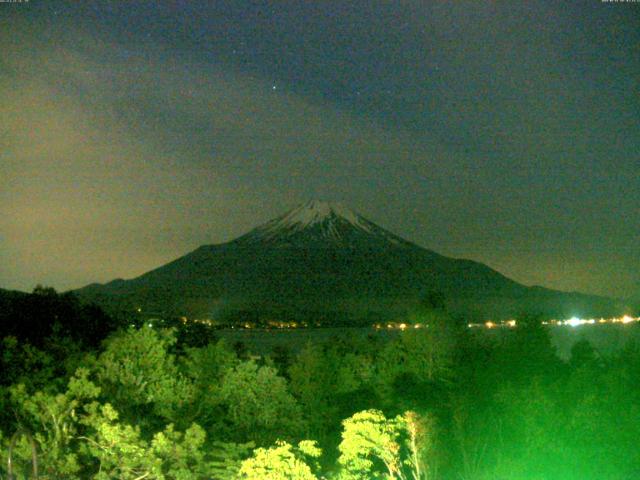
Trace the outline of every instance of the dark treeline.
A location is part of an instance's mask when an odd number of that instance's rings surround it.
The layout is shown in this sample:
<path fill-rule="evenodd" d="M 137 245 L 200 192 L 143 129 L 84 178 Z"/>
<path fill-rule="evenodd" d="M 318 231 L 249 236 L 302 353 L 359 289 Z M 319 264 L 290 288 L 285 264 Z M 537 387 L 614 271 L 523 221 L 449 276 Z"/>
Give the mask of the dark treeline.
<path fill-rule="evenodd" d="M 385 342 L 372 338 L 344 337 L 320 344 L 309 344 L 296 355 L 281 347 L 267 357 L 254 357 L 249 350 L 219 342 L 206 326 L 176 323 L 168 329 L 132 318 L 112 319 L 96 307 L 80 305 L 71 295 L 59 295 L 51 289 L 38 288 L 33 294 L 2 296 L 0 403 L 1 478 L 8 478 L 6 457 L 15 432 L 29 432 L 37 442 L 39 478 L 44 479 L 335 479 L 454 479 L 458 480 L 611 479 L 640 478 L 640 455 L 636 445 L 640 432 L 640 350 L 634 344 L 607 358 L 600 355 L 585 341 L 576 344 L 568 361 L 558 359 L 546 330 L 535 320 L 524 322 L 507 334 L 493 337 L 472 335 L 452 321 L 438 302 L 423 312 L 429 328 L 411 330 Z M 21 436 L 13 452 L 14 474 L 29 475 L 31 452 L 25 436 Z"/>
<path fill-rule="evenodd" d="M 67 337 L 77 342 L 84 347 L 97 347 L 116 326 L 116 322 L 112 317 L 107 315 L 98 307 L 94 305 L 82 305 L 72 293 L 59 294 L 52 288 L 37 286 L 31 294 L 26 294 L 19 292 L 0 292 L 0 333 L 4 336 L 14 336 L 35 346 L 41 346 L 54 335 Z"/>

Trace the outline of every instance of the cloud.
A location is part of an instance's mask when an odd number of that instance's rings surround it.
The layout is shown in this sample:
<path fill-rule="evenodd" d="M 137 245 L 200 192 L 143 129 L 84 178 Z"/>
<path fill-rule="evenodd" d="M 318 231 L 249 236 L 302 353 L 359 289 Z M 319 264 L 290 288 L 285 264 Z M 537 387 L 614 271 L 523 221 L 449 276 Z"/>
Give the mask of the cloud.
<path fill-rule="evenodd" d="M 634 121 L 626 94 L 595 96 L 599 89 L 576 76 L 581 62 L 567 62 L 567 45 L 548 56 L 564 17 L 537 33 L 525 28 L 529 35 L 512 45 L 504 34 L 518 25 L 518 14 L 483 12 L 483 19 L 500 27 L 499 49 L 478 40 L 493 36 L 460 7 L 448 12 L 440 9 L 432 13 L 432 25 L 447 26 L 447 15 L 455 17 L 458 30 L 429 32 L 414 32 L 396 63 L 374 63 L 382 79 L 372 79 L 363 92 L 374 102 L 361 109 L 313 89 L 312 73 L 327 73 L 333 64 L 308 66 L 297 85 L 295 77 L 241 69 L 210 51 L 179 47 L 158 40 L 104 35 L 98 21 L 87 31 L 68 23 L 55 23 L 49 19 L 0 25 L 3 68 L 0 77 L 0 177 L 0 286 L 28 289 L 38 282 L 65 288 L 143 273 L 200 245 L 228 240 L 309 197 L 341 201 L 399 234 L 442 253 L 484 261 L 520 281 L 609 294 L 634 294 L 639 274 L 610 275 L 612 264 L 623 268 L 637 258 L 638 249 L 628 232 L 637 222 L 638 191 L 634 186 Z M 423 77 L 423 46 L 436 54 L 440 70 L 431 78 Z M 295 58 L 309 62 L 323 58 L 303 55 L 317 47 L 318 28 Z M 367 56 L 383 48 L 385 62 L 397 57 L 381 36 L 380 47 L 362 47 Z M 570 274 L 562 272 L 559 261 L 579 250 Z M 398 72 L 392 93 L 365 90 L 380 87 Z M 621 129 L 606 130 L 606 121 L 622 118 Z M 409 15 L 409 28 L 418 28 L 422 21 L 418 15 Z M 532 56 L 521 63 L 521 43 Z M 496 64 L 480 81 L 475 75 Z M 401 21 L 393 33 L 403 36 Z M 384 100 L 374 112 L 378 96 Z"/>
<path fill-rule="evenodd" d="M 16 45 L 11 56 L 11 74 L 1 77 L 3 116 L 2 137 L 4 144 L 1 172 L 8 181 L 1 194 L 0 218 L 5 266 L 0 276 L 0 283 L 25 289 L 37 282 L 50 283 L 60 288 L 76 287 L 92 281 L 139 274 L 201 244 L 227 240 L 310 195 L 366 200 L 368 196 L 406 184 L 409 190 L 416 188 L 416 176 L 426 171 L 433 180 L 446 174 L 437 159 L 445 153 L 401 131 L 389 133 L 371 121 L 281 90 L 275 92 L 265 80 L 246 77 L 203 64 L 192 63 L 160 51 L 122 54 L 120 45 L 106 44 L 87 53 L 79 40 L 74 48 L 63 45 L 33 49 Z"/>

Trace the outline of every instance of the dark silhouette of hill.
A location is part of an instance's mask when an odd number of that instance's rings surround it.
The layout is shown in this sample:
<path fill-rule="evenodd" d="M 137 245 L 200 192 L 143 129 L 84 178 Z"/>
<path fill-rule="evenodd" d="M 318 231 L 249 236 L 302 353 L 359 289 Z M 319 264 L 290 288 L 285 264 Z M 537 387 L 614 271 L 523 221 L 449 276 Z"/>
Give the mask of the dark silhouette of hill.
<path fill-rule="evenodd" d="M 444 298 L 445 307 L 451 314 L 467 321 L 508 319 L 526 314 L 546 317 L 605 316 L 620 313 L 621 306 L 611 299 L 577 293 L 566 293 L 539 287 L 527 287 L 512 280 L 483 264 L 469 260 L 449 258 L 405 240 L 341 206 L 312 200 L 230 242 L 203 246 L 184 256 L 131 280 L 118 279 L 106 284 L 92 284 L 76 291 L 81 298 L 93 301 L 108 308 L 139 309 L 151 316 L 182 316 L 220 320 L 301 320 L 351 324 L 381 320 L 416 318 L 426 309 L 424 300 L 435 291 Z"/>
<path fill-rule="evenodd" d="M 4 290 L 0 289 L 0 338 L 11 336 L 39 347 L 52 335 L 66 336 L 88 347 L 96 347 L 116 327 L 115 321 L 96 305 L 87 303 L 81 303 L 75 295 L 69 292 L 60 294 L 53 289 L 37 286 L 32 293 Z"/>

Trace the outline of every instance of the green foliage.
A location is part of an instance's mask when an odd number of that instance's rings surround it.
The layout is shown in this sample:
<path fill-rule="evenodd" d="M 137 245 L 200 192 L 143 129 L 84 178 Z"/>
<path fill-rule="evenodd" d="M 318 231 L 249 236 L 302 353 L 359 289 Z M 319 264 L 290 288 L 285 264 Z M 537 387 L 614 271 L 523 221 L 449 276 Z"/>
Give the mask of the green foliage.
<path fill-rule="evenodd" d="M 332 388 L 335 384 L 335 375 L 322 350 L 318 345 L 308 344 L 299 354 L 289 369 L 289 376 L 291 380 L 291 391 L 298 398 L 313 429 L 317 432 L 323 423 L 322 418 L 328 416 L 334 417 L 335 409 L 331 404 Z"/>
<path fill-rule="evenodd" d="M 561 363 L 556 355 L 556 351 L 551 341 L 549 330 L 538 321 L 529 319 L 522 322 L 509 337 L 505 338 L 497 350 L 495 357 L 496 364 L 500 369 L 500 378 L 508 379 L 509 383 L 517 383 L 521 385 L 527 385 L 532 377 L 539 376 L 551 377 L 559 372 L 561 368 Z"/>
<path fill-rule="evenodd" d="M 163 480 L 208 479 L 214 467 L 208 462 L 204 447 L 206 435 L 203 429 L 195 424 L 183 432 L 177 432 L 172 424 L 167 425 L 163 431 L 156 433 L 149 442 L 143 439 L 138 428 L 119 423 L 117 413 L 109 404 L 103 405 L 94 404 L 89 407 L 87 416 L 83 423 L 93 428 L 94 433 L 85 444 L 86 451 L 99 462 L 98 472 L 94 478 L 98 480 L 104 480 L 116 478 L 126 480 L 144 478 Z"/>
<path fill-rule="evenodd" d="M 388 420 L 380 410 L 365 410 L 357 413 L 343 421 L 342 441 L 339 446 L 340 456 L 338 461 L 342 468 L 339 478 L 347 480 L 374 479 L 379 478 L 405 480 L 409 478 L 416 480 L 426 480 L 434 469 L 430 463 L 434 431 L 434 421 L 430 416 L 421 416 L 411 410 Z"/>
<path fill-rule="evenodd" d="M 18 426 L 32 432 L 38 446 L 41 479 L 140 479 L 176 480 L 217 478 L 226 479 L 235 478 L 241 461 L 248 455 L 250 446 L 216 442 L 207 443 L 205 430 L 195 423 L 180 431 L 170 422 L 153 431 L 150 426 L 159 423 L 155 413 L 158 406 L 175 405 L 175 398 L 181 398 L 180 385 L 191 386 L 192 380 L 181 376 L 173 357 L 168 351 L 173 341 L 172 332 L 155 332 L 143 329 L 123 332 L 112 338 L 97 361 L 89 363 L 100 386 L 89 380 L 92 373 L 87 367 L 79 369 L 61 393 L 55 389 L 33 391 L 23 384 L 13 385 L 8 392 L 8 406 L 18 420 Z M 147 418 L 125 420 L 111 403 L 104 403 L 103 399 L 109 399 L 129 409 L 129 414 L 142 411 L 138 406 L 151 405 L 152 421 Z M 14 454 L 16 464 L 28 464 L 30 452 L 25 443 L 20 441 Z M 214 358 L 229 357 L 222 347 L 208 350 L 217 352 Z M 207 358 L 207 351 L 192 354 L 191 359 Z M 206 383 L 204 375 L 195 382 Z M 8 440 L 4 440 L 5 454 Z"/>
<path fill-rule="evenodd" d="M 291 390 L 303 407 L 303 413 L 311 435 L 322 438 L 327 434 L 329 429 L 335 428 L 343 417 L 352 413 L 357 409 L 369 407 L 373 396 L 368 391 L 375 373 L 371 357 L 363 353 L 355 352 L 342 353 L 335 348 L 324 349 L 317 345 L 308 344 L 300 353 L 289 369 Z"/>
<path fill-rule="evenodd" d="M 82 369 L 70 380 L 66 393 L 50 394 L 39 391 L 30 395 L 22 384 L 11 388 L 12 404 L 21 421 L 21 425 L 32 432 L 38 444 L 41 479 L 70 479 L 93 478 L 97 480 L 117 479 L 130 480 L 145 478 L 163 480 L 186 480 L 190 479 L 231 478 L 237 473 L 241 458 L 247 455 L 249 446 L 216 443 L 210 448 L 206 446 L 206 433 L 199 425 L 193 424 L 183 432 L 177 431 L 172 424 L 153 434 L 150 439 L 144 439 L 139 427 L 121 422 L 117 411 L 109 403 L 103 404 L 96 401 L 101 389 L 88 380 L 88 371 Z M 25 445 L 20 445 L 15 454 L 15 462 L 24 464 L 29 461 L 30 452 Z"/>
<path fill-rule="evenodd" d="M 417 404 L 428 399 L 442 401 L 437 390 L 448 387 L 453 377 L 455 335 L 454 331 L 435 321 L 430 327 L 403 332 L 398 340 L 386 343 L 376 361 L 375 390 L 387 407 L 395 407 L 400 409 L 415 408 Z"/>
<path fill-rule="evenodd" d="M 146 415 L 150 413 L 172 423 L 180 423 L 182 410 L 192 401 L 194 394 L 192 383 L 179 371 L 174 355 L 169 352 L 176 341 L 174 331 L 142 327 L 139 331 L 133 328 L 115 335 L 107 341 L 105 351 L 99 356 L 97 364 L 97 378 L 105 394 L 127 421 L 141 421 L 141 414 Z M 148 426 L 155 427 L 160 423 L 150 418 Z"/>
<path fill-rule="evenodd" d="M 525 384 L 519 374 L 503 374 L 503 382 L 495 392 L 485 392 L 492 401 L 488 407 L 477 401 L 469 401 L 466 414 L 457 417 L 461 424 L 457 433 L 465 474 L 462 478 L 475 479 L 507 479 L 514 478 L 531 479 L 561 478 L 569 480 L 604 478 L 618 480 L 635 477 L 640 465 L 640 455 L 637 451 L 634 440 L 640 433 L 640 393 L 636 384 L 640 356 L 631 351 L 624 352 L 610 362 L 595 361 L 590 348 L 583 343 L 576 348 L 574 357 L 561 375 L 541 365 L 533 367 L 538 374 L 529 378 L 529 383 Z M 539 349 L 543 342 L 533 345 L 533 352 L 522 352 L 538 360 L 547 348 Z"/>
<path fill-rule="evenodd" d="M 105 480 L 111 478 L 133 479 L 141 477 L 145 478 L 151 475 L 156 476 L 160 473 L 160 466 L 155 458 L 149 454 L 148 444 L 141 438 L 139 428 L 117 422 L 118 414 L 110 404 L 102 405 L 94 403 L 87 407 L 87 416 L 82 422 L 93 430 L 93 435 L 84 437 L 86 440 L 85 451 L 99 462 L 98 473 L 95 478 L 99 480 Z"/>
<path fill-rule="evenodd" d="M 86 422 L 96 431 L 91 438 L 87 439 L 86 448 L 90 455 L 99 462 L 98 474 L 94 478 L 98 480 L 105 480 L 114 478 L 130 480 L 145 478 L 161 480 L 222 479 L 233 479 L 237 474 L 241 459 L 247 455 L 249 445 L 241 445 L 218 443 L 208 448 L 206 444 L 206 433 L 199 425 L 193 424 L 183 432 L 176 431 L 172 424 L 167 425 L 164 430 L 154 434 L 150 441 L 144 440 L 138 428 L 119 423 L 117 413 L 109 404 L 101 406 L 93 405 Z"/>
<path fill-rule="evenodd" d="M 367 410 L 358 413 L 343 421 L 342 441 L 339 446 L 340 456 L 338 461 L 343 468 L 342 478 L 352 480 L 383 478 L 401 478 L 400 438 L 402 427 L 402 419 L 398 417 L 389 421 L 380 410 Z"/>
<path fill-rule="evenodd" d="M 228 421 L 230 425 L 230 433 L 237 437 L 252 440 L 259 444 L 264 444 L 272 441 L 279 436 L 294 436 L 300 433 L 303 427 L 301 410 L 297 402 L 289 391 L 286 380 L 278 375 L 275 368 L 267 366 L 259 366 L 253 361 L 244 361 L 226 371 L 220 389 L 220 397 L 226 409 Z"/>
<path fill-rule="evenodd" d="M 183 418 L 196 421 L 201 425 L 217 434 L 224 434 L 223 420 L 225 416 L 225 412 L 220 391 L 226 371 L 234 368 L 239 362 L 235 353 L 222 340 L 216 343 L 210 343 L 205 347 L 187 349 L 185 356 L 181 360 L 181 370 L 192 385 L 193 399 L 190 405 L 190 409 L 183 409 Z"/>
<path fill-rule="evenodd" d="M 14 431 L 29 431 L 37 442 L 41 478 L 45 480 L 123 479 L 127 480 L 298 479 L 496 480 L 507 479 L 625 480 L 639 476 L 640 454 L 635 445 L 640 435 L 640 349 L 632 344 L 612 357 L 602 356 L 583 340 L 574 346 L 570 360 L 564 363 L 555 354 L 547 330 L 534 323 L 490 337 L 457 334 L 441 327 L 408 331 L 383 343 L 342 338 L 325 345 L 308 345 L 291 361 L 285 377 L 269 361 L 243 360 L 222 341 L 197 348 L 176 348 L 176 333 L 172 330 L 145 327 L 113 333 L 98 352 L 83 352 L 82 345 L 54 332 L 36 346 L 14 336 L 1 340 L 2 382 L 0 386 L 0 456 L 5 457 Z M 12 458 L 19 472 L 28 471 L 31 453 L 27 440 L 17 442 Z M 37 293 L 45 299 L 55 297 L 47 291 Z M 0 462 L 0 477 L 6 474 L 5 464 Z M 430 309 L 433 318 L 443 313 Z"/>
<path fill-rule="evenodd" d="M 210 473 L 212 478 L 218 480 L 237 480 L 240 468 L 242 461 L 250 456 L 251 451 L 255 445 L 252 442 L 241 444 L 218 442 L 214 442 L 209 444 L 207 451 L 210 459 Z"/>
<path fill-rule="evenodd" d="M 420 416 L 416 412 L 408 411 L 402 415 L 402 425 L 404 429 L 405 443 L 407 454 L 404 464 L 408 467 L 414 480 L 418 480 L 430 478 L 430 473 L 436 470 L 436 461 L 433 457 L 433 451 L 435 432 L 435 422 L 433 417 L 429 415 Z"/>
<path fill-rule="evenodd" d="M 243 462 L 239 471 L 239 478 L 249 480 L 314 480 L 318 479 L 307 462 L 319 457 L 322 453 L 314 441 L 305 440 L 299 443 L 297 449 L 287 442 L 277 441 L 275 446 L 268 448 L 259 448 L 254 451 L 252 457 Z M 318 466 L 314 464 L 316 471 Z"/>
<path fill-rule="evenodd" d="M 43 385 L 52 380 L 55 376 L 55 363 L 52 355 L 25 342 L 19 342 L 17 338 L 9 335 L 1 340 L 0 355 L 0 374 L 1 384 L 10 385 L 14 383 L 26 383 L 32 385 Z"/>
<path fill-rule="evenodd" d="M 67 391 L 63 393 L 47 393 L 40 391 L 30 394 L 24 385 L 20 384 L 11 387 L 10 392 L 12 408 L 19 420 L 20 427 L 31 431 L 40 448 L 40 461 L 45 478 L 58 478 L 79 473 L 81 469 L 76 444 L 77 437 L 81 431 L 79 423 L 79 410 L 82 405 L 98 396 L 100 389 L 88 380 L 89 372 L 85 369 L 79 369 L 75 376 L 69 381 Z M 22 450 L 23 461 L 27 461 L 30 454 Z"/>

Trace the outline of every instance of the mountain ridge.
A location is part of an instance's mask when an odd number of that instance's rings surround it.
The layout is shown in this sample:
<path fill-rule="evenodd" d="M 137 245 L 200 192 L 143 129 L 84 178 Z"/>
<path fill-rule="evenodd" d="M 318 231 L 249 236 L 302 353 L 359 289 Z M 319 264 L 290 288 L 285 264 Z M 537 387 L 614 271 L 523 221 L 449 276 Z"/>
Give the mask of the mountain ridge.
<path fill-rule="evenodd" d="M 239 320 L 243 317 L 300 316 L 326 316 L 329 312 L 350 322 L 361 323 L 376 319 L 398 319 L 421 310 L 424 297 L 435 291 L 445 296 L 447 309 L 457 316 L 477 320 L 511 318 L 524 312 L 539 314 L 543 316 L 616 313 L 614 302 L 604 297 L 567 293 L 525 286 L 478 262 L 447 257 L 403 239 L 343 206 L 319 201 L 310 201 L 264 223 L 235 239 L 219 244 L 204 245 L 168 263 L 130 280 L 115 280 L 103 285 L 92 284 L 76 291 L 79 296 L 101 304 L 109 303 L 166 315 Z"/>

